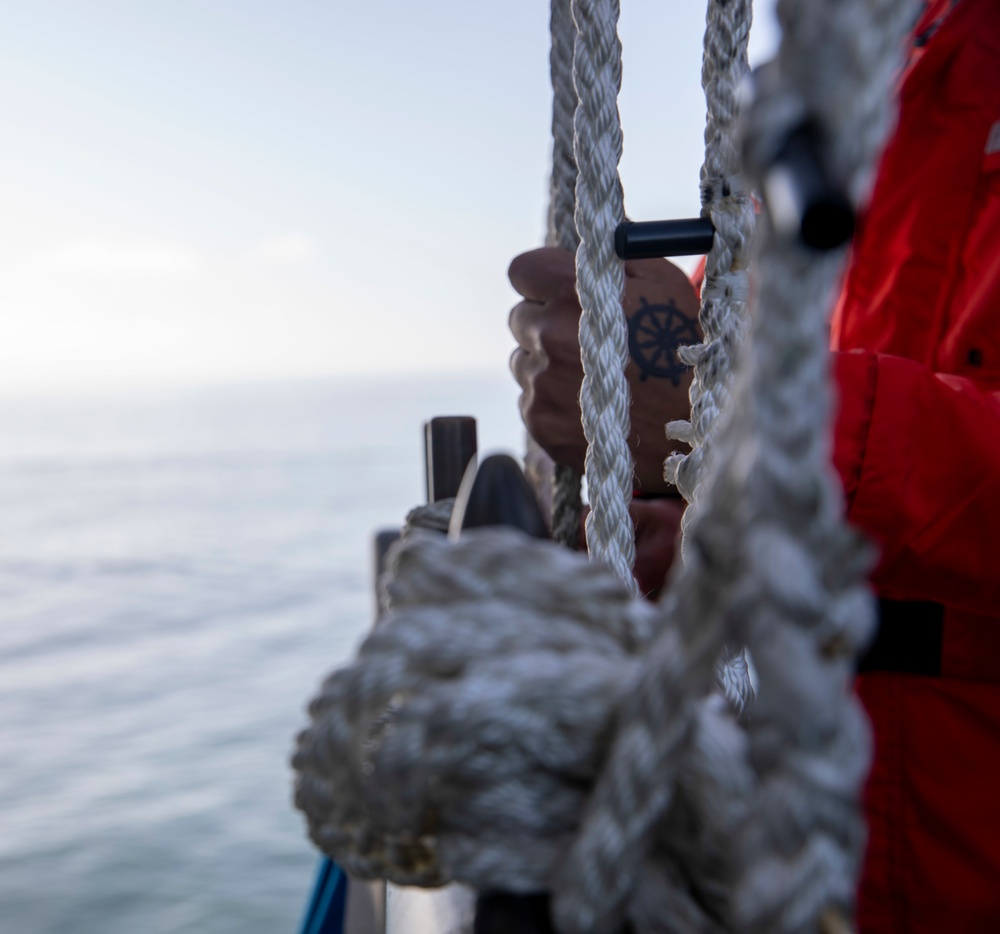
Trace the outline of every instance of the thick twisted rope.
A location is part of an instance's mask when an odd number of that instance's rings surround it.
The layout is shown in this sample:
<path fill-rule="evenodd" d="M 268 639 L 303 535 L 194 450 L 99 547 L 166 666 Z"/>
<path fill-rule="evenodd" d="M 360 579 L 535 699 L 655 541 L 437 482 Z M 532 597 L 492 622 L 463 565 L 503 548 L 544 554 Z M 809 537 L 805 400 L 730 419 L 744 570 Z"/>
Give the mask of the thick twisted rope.
<path fill-rule="evenodd" d="M 698 511 L 700 482 L 705 475 L 704 463 L 712 448 L 714 434 L 731 397 L 736 353 L 749 326 L 749 267 L 755 224 L 754 208 L 743 175 L 738 118 L 738 98 L 748 75 L 747 46 L 752 19 L 751 0 L 710 1 L 707 8 L 702 77 L 706 101 L 705 160 L 701 170 L 702 216 L 710 218 L 717 232 L 706 261 L 699 316 L 704 342 L 679 350 L 680 359 L 694 367 L 690 395 L 692 409 L 691 420 L 669 422 L 666 436 L 690 444 L 691 453 L 670 455 L 664 465 L 664 479 L 675 484 L 689 504 L 682 521 L 682 557 L 688 559 L 687 532 Z M 754 695 L 743 649 L 722 646 L 716 668 L 718 681 L 735 709 L 742 711 Z"/>
<path fill-rule="evenodd" d="M 738 96 L 748 74 L 747 46 L 752 18 L 752 5 L 749 0 L 713 1 L 707 7 L 702 79 L 706 99 L 705 160 L 701 170 L 702 216 L 710 218 L 717 232 L 706 261 L 699 316 L 704 342 L 682 349 L 681 358 L 694 367 L 690 392 L 692 420 L 670 422 L 667 427 L 667 437 L 689 443 L 692 452 L 672 455 L 665 463 L 665 478 L 676 485 L 689 504 L 696 506 L 703 463 L 711 448 L 713 432 L 730 399 L 735 368 L 735 353 L 749 324 L 749 260 L 755 224 L 753 205 L 743 177 L 738 124 Z M 686 523 L 692 521 L 697 509 L 685 511 Z"/>
<path fill-rule="evenodd" d="M 550 77 L 553 95 L 551 131 L 552 135 L 552 166 L 546 244 L 576 251 L 579 241 L 575 224 L 577 165 L 574 144 L 574 121 L 578 99 L 573 77 L 574 50 L 577 32 L 571 13 L 571 0 L 552 0 L 550 24 Z"/>
<path fill-rule="evenodd" d="M 696 545 L 682 564 L 676 565 L 654 621 L 656 636 L 645 652 L 643 667 L 619 712 L 617 734 L 557 883 L 554 910 L 561 932 L 594 932 L 614 929 L 626 915 L 635 920 L 632 908 L 645 867 L 657 849 L 655 833 L 676 806 L 681 773 L 694 752 L 698 711 L 715 694 L 720 656 L 733 631 L 727 610 L 733 603 L 731 584 L 737 565 L 736 529 L 724 516 L 713 518 L 697 517 L 690 530 Z M 706 784 L 705 809 L 735 819 L 744 801 L 728 802 L 712 794 Z M 674 879 L 665 875 L 659 883 L 669 889 L 671 901 L 683 900 L 687 874 Z M 717 880 L 724 894 L 720 896 L 727 905 L 732 867 Z M 712 563 L 704 560 L 703 537 L 715 544 Z M 728 759 L 723 767 L 738 774 L 744 763 Z M 696 925 L 677 930 L 702 930 Z M 730 835 L 736 826 L 727 822 Z"/>
<path fill-rule="evenodd" d="M 417 530 L 433 531 L 443 534 L 448 532 L 451 517 L 455 502 L 455 498 L 451 497 L 415 507 L 407 514 L 401 534 L 405 538 Z"/>
<path fill-rule="evenodd" d="M 579 332 L 584 376 L 580 396 L 583 427 L 588 444 L 585 465 L 591 509 L 586 522 L 587 543 L 592 557 L 611 566 L 626 585 L 636 587 L 631 574 L 635 553 L 634 536 L 628 510 L 632 490 L 633 468 L 628 442 L 630 394 L 624 371 L 628 360 L 627 331 L 621 304 L 624 287 L 624 268 L 614 251 L 614 230 L 623 217 L 623 198 L 618 169 L 622 148 L 622 136 L 616 98 L 621 84 L 621 47 L 617 36 L 618 0 L 572 0 L 572 14 L 578 30 L 574 51 L 574 78 L 578 99 L 574 122 L 575 151 L 578 168 L 575 220 L 580 239 L 576 255 L 577 288 L 582 309 Z"/>
<path fill-rule="evenodd" d="M 573 78 L 573 60 L 576 31 L 570 9 L 570 0 L 552 0 L 550 23 L 550 74 L 553 97 L 552 122 L 552 168 L 545 244 L 576 251 L 579 241 L 574 221 L 577 175 L 573 124 L 577 103 L 577 96 Z M 553 540 L 575 549 L 579 539 L 581 512 L 581 478 L 577 471 L 563 465 L 555 465 L 530 438 L 526 464 L 535 489 L 541 491 L 540 500 L 549 502 Z"/>
<path fill-rule="evenodd" d="M 824 913 L 849 917 L 861 840 L 858 795 L 868 755 L 863 717 L 844 689 L 853 654 L 871 627 L 871 604 L 862 583 L 868 552 L 841 524 L 839 496 L 830 479 L 826 422 L 829 414 L 825 320 L 838 258 L 816 263 L 796 245 L 772 240 L 762 252 L 759 319 L 754 329 L 754 364 L 740 375 L 727 423 L 720 427 L 703 500 L 688 529 L 688 551 L 660 608 L 634 598 L 610 570 L 508 530 L 477 530 L 454 542 L 416 535 L 399 547 L 386 595 L 389 612 L 354 664 L 330 677 L 311 709 L 313 724 L 299 739 L 297 803 L 308 815 L 312 838 L 354 872 L 431 886 L 450 879 L 518 892 L 552 889 L 555 920 L 563 934 L 598 934 L 629 918 L 636 931 L 815 931 Z M 764 152 L 805 114 L 841 142 L 832 152 L 832 164 L 857 192 L 882 134 L 903 0 L 826 0 L 818 24 L 807 19 L 804 0 L 785 0 L 781 82 L 759 101 L 751 120 L 750 152 Z M 721 646 L 744 639 L 751 647 L 760 672 L 761 694 L 745 735 L 712 692 Z M 805 78 L 812 61 L 820 62 L 835 90 Z"/>
<path fill-rule="evenodd" d="M 752 736 L 759 738 L 763 778 L 778 761 L 772 782 L 765 776 L 762 800 L 748 810 L 734 918 L 758 930 L 805 930 L 830 908 L 849 914 L 858 865 L 859 788 L 867 764 L 862 715 L 843 690 L 853 653 L 869 631 L 870 611 L 863 585 L 866 551 L 840 524 L 839 502 L 830 481 L 826 431 L 826 320 L 838 258 L 816 264 L 794 244 L 773 244 L 766 255 L 780 257 L 786 265 L 762 269 L 760 364 L 746 380 L 728 437 L 720 426 L 720 474 L 709 476 L 704 508 L 693 512 L 685 562 L 675 573 L 664 606 L 663 630 L 647 651 L 648 660 L 627 701 L 612 754 L 602 773 L 556 889 L 556 916 L 565 931 L 613 928 L 633 896 L 641 862 L 649 852 L 650 828 L 657 826 L 672 804 L 678 763 L 686 760 L 691 743 L 692 704 L 709 691 L 722 645 L 745 641 L 762 655 L 761 682 L 769 675 L 771 705 L 751 719 Z M 819 117 L 870 160 L 875 146 L 857 147 L 857 133 L 868 128 L 875 137 L 882 128 L 866 107 L 884 108 L 891 98 L 892 44 L 900 32 L 874 17 L 871 26 L 882 44 L 869 43 L 866 69 L 854 63 L 851 49 L 835 49 L 833 60 L 862 72 L 854 79 L 875 84 L 862 94 L 856 86 Z M 815 53 L 802 35 L 790 29 L 784 56 L 798 62 L 792 83 L 808 70 Z M 850 123 L 842 117 L 860 103 L 860 115 Z M 833 24 L 809 34 L 821 43 Z M 790 857 L 787 848 L 790 835 L 801 846 Z M 837 78 L 835 69 L 827 74 L 826 91 Z M 845 19 L 840 34 L 857 34 Z M 858 160 L 854 175 L 869 168 Z"/>
<path fill-rule="evenodd" d="M 741 525 L 742 559 L 733 591 L 739 594 L 737 629 L 749 645 L 760 676 L 760 690 L 748 730 L 759 784 L 740 838 L 742 871 L 735 888 L 734 917 L 742 931 L 816 931 L 819 918 L 831 911 L 849 918 L 865 836 L 859 798 L 870 754 L 867 723 L 857 701 L 846 690 L 856 651 L 872 631 L 874 610 L 865 582 L 869 551 L 843 523 L 841 495 L 830 469 L 827 317 L 843 261 L 842 253 L 816 256 L 796 241 L 781 242 L 768 236 L 759 261 L 760 289 L 758 315 L 721 471 L 710 490 L 714 508 L 736 510 Z M 890 122 L 893 87 L 909 5 L 907 0 L 779 0 L 778 13 L 784 37 L 772 80 L 761 86 L 749 122 L 747 150 L 760 161 L 805 118 L 823 135 L 828 166 L 856 198 L 864 191 Z"/>
<path fill-rule="evenodd" d="M 459 543 L 418 531 L 394 549 L 382 599 L 388 611 L 353 665 L 330 676 L 310 710 L 314 724 L 301 735 L 293 763 L 299 774 L 295 803 L 306 812 L 313 841 L 356 875 L 427 886 L 455 880 L 481 888 L 528 892 L 560 887 L 566 850 L 578 832 L 589 789 L 605 764 L 619 711 L 650 665 L 674 656 L 667 641 L 652 660 L 644 655 L 658 623 L 654 606 L 633 597 L 609 569 L 558 546 L 530 539 L 511 529 L 466 532 Z M 672 930 L 720 930 L 726 911 L 732 835 L 748 793 L 750 773 L 743 763 L 745 740 L 722 702 L 710 697 L 695 703 L 691 743 L 677 773 L 672 805 L 650 832 L 650 850 L 632 882 L 627 914 L 639 932 L 661 931 L 665 918 L 675 919 Z M 605 930 L 584 920 L 559 922 L 561 931 Z"/>

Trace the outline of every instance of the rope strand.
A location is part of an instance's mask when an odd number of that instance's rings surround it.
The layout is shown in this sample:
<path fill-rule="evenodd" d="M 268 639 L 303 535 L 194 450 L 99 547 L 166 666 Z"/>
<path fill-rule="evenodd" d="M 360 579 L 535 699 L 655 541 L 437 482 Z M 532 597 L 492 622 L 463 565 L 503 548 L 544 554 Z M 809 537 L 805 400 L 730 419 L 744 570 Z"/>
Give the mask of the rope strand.
<path fill-rule="evenodd" d="M 573 78 L 573 60 L 576 29 L 570 10 L 570 0 L 552 0 L 550 24 L 550 76 L 553 95 L 552 125 L 552 171 L 545 243 L 575 252 L 579 244 L 574 218 L 576 199 L 577 167 L 574 149 L 574 118 L 577 105 L 577 96 Z M 538 493 L 545 514 L 549 516 L 553 540 L 570 548 L 579 547 L 581 513 L 581 477 L 577 471 L 563 465 L 556 465 L 530 436 L 525 460 L 531 482 Z"/>
<path fill-rule="evenodd" d="M 769 236 L 761 252 L 758 314 L 725 461 L 728 466 L 710 492 L 740 512 L 743 561 L 734 588 L 742 595 L 738 626 L 752 653 L 761 684 L 748 732 L 759 784 L 740 835 L 741 869 L 734 893 L 734 920 L 741 931 L 816 931 L 823 915 L 851 916 L 865 835 L 859 796 L 870 758 L 869 730 L 860 703 L 845 689 L 856 653 L 874 626 L 874 605 L 866 583 L 871 551 L 844 523 L 840 489 L 831 472 L 828 424 L 831 416 L 827 319 L 843 264 L 843 251 L 816 255 L 797 242 Z M 856 200 L 864 191 L 891 121 L 894 83 L 909 6 L 907 0 L 780 0 L 777 11 L 784 35 L 772 81 L 761 86 L 748 121 L 747 152 L 768 152 L 805 118 L 823 131 L 833 177 L 843 180 Z"/>
<path fill-rule="evenodd" d="M 854 654 L 872 627 L 872 603 L 864 582 L 871 552 L 843 523 L 840 498 L 829 465 L 826 317 L 842 257 L 813 255 L 769 231 L 759 259 L 759 308 L 750 346 L 733 378 L 712 372 L 733 339 L 716 336 L 723 350 L 692 353 L 707 376 L 720 375 L 732 402 L 704 435 L 715 451 L 703 462 L 681 562 L 659 607 L 636 597 L 621 553 L 593 530 L 604 564 L 508 529 L 471 530 L 455 541 L 417 530 L 393 549 L 381 599 L 386 613 L 354 663 L 331 675 L 310 707 L 311 724 L 298 738 L 296 798 L 317 844 L 355 874 L 429 886 L 455 879 L 480 888 L 553 893 L 553 916 L 561 934 L 600 934 L 628 920 L 636 933 L 734 931 L 803 934 L 851 913 L 863 835 L 859 797 L 870 751 L 863 713 L 845 688 Z M 884 136 L 907 0 L 781 0 L 780 80 L 760 95 L 748 120 L 747 152 L 767 152 L 805 115 L 829 135 L 831 165 L 857 197 Z M 611 0 L 573 0 L 575 20 L 589 40 L 576 43 L 581 297 L 598 298 L 585 342 L 611 357 L 590 374 L 588 436 L 617 460 L 607 474 L 595 469 L 603 512 L 632 538 L 619 468 L 631 468 L 617 405 L 627 398 L 608 375 L 622 362 L 608 309 L 621 321 L 620 291 L 601 236 L 620 216 L 614 95 L 621 74 L 616 64 Z M 761 681 L 753 716 L 742 731 L 714 687 L 726 645 L 750 646 Z M 591 143 L 605 146 L 605 172 L 592 175 L 583 158 Z M 725 271 L 717 276 L 729 304 L 745 300 Z M 712 183 L 709 209 L 738 194 Z M 692 433 L 710 407 L 695 412 Z"/>
<path fill-rule="evenodd" d="M 588 444 L 585 465 L 591 509 L 586 522 L 587 544 L 592 557 L 613 567 L 620 579 L 635 591 L 636 585 L 631 574 L 636 547 L 628 509 L 633 483 L 633 467 L 628 444 L 630 394 L 624 371 L 628 360 L 627 330 L 622 309 L 624 268 L 614 251 L 614 230 L 623 217 L 623 198 L 618 166 L 623 146 L 617 100 L 621 79 L 621 47 L 617 36 L 618 0 L 572 0 L 572 14 L 578 30 L 574 53 L 574 78 L 578 99 L 574 122 L 575 153 L 579 170 L 576 189 L 576 227 L 581 239 L 576 254 L 576 282 L 582 310 L 579 333 L 584 376 L 580 396 L 583 427 Z"/>

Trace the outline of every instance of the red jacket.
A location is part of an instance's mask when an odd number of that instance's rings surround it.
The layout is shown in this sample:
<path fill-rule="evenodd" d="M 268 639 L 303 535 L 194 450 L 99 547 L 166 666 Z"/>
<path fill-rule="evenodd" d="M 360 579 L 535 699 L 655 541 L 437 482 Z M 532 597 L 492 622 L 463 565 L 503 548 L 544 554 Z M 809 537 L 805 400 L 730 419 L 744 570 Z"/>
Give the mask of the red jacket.
<path fill-rule="evenodd" d="M 852 262 L 831 328 L 841 402 L 835 440 L 835 462 L 844 482 L 850 520 L 879 542 L 882 557 L 873 579 L 885 610 L 878 652 L 856 686 L 874 725 L 875 760 L 866 795 L 870 840 L 860 899 L 859 924 L 863 932 L 1000 932 L 1000 3 L 995 0 L 936 0 L 917 26 L 918 50 L 902 84 L 900 122 L 881 164 L 871 202 L 859 224 Z"/>

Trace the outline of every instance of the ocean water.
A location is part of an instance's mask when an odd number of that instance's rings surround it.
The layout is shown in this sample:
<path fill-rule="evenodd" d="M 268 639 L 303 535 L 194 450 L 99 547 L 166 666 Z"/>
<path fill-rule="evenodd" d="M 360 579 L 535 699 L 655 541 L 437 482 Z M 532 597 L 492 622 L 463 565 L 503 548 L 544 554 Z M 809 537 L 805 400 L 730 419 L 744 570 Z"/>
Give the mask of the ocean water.
<path fill-rule="evenodd" d="M 277 384 L 0 402 L 0 930 L 27 934 L 294 933 L 311 883 L 316 856 L 290 803 L 289 752 L 306 703 L 325 672 L 347 658 L 371 622 L 371 533 L 398 523 L 423 494 L 420 423 L 433 415 L 472 414 L 480 419 L 480 451 L 522 446 L 513 386 L 501 373 L 495 377 Z"/>

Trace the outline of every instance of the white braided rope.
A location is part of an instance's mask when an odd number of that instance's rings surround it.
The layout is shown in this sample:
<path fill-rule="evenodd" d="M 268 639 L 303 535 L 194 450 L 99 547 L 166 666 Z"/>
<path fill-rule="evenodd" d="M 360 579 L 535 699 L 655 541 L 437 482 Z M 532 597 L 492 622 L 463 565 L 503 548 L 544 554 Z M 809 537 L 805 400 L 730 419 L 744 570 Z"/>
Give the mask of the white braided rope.
<path fill-rule="evenodd" d="M 731 396 L 736 353 L 749 326 L 749 267 L 755 224 L 754 207 L 743 178 L 738 121 L 738 98 L 749 71 L 747 47 L 752 19 L 751 0 L 710 0 L 707 7 L 702 79 L 706 99 L 705 160 L 701 170 L 702 215 L 712 220 L 716 233 L 706 261 L 699 316 L 703 334 L 702 343 L 680 349 L 679 358 L 693 366 L 693 377 L 689 393 L 692 405 L 691 421 L 673 421 L 666 426 L 667 437 L 689 443 L 691 453 L 670 455 L 664 465 L 664 479 L 675 484 L 689 504 L 682 520 L 682 557 L 687 558 L 686 535 L 700 505 L 699 484 L 705 473 L 704 465 L 712 450 L 713 436 Z M 753 690 L 743 649 L 722 647 L 717 664 L 717 680 L 734 709 L 743 711 L 752 699 Z"/>
<path fill-rule="evenodd" d="M 554 911 L 560 931 L 581 932 L 612 930 L 631 910 L 646 862 L 656 850 L 655 831 L 678 805 L 675 796 L 684 764 L 693 755 L 699 706 L 712 696 L 718 684 L 718 661 L 730 634 L 728 608 L 732 603 L 731 582 L 736 565 L 735 529 L 723 516 L 707 521 L 699 515 L 690 530 L 695 544 L 685 562 L 676 565 L 654 621 L 657 635 L 645 651 L 643 667 L 621 709 L 613 747 L 588 802 L 587 811 L 556 885 Z M 742 802 L 729 802 L 711 794 L 712 783 L 706 784 L 705 810 L 733 817 Z M 702 536 L 716 544 L 713 564 L 705 563 Z M 671 898 L 682 898 L 686 875 L 674 881 Z M 728 905 L 728 874 L 724 873 L 719 881 Z M 725 767 L 737 772 L 744 767 L 742 761 L 728 761 Z"/>
<path fill-rule="evenodd" d="M 667 437 L 688 443 L 693 448 L 689 454 L 673 454 L 664 465 L 665 480 L 675 483 L 686 500 L 696 507 L 703 462 L 710 452 L 713 433 L 731 395 L 736 351 L 749 324 L 749 260 L 755 224 L 753 204 L 743 178 L 737 117 L 739 92 L 748 74 L 747 47 L 752 17 L 751 0 L 710 0 L 707 10 L 702 79 L 706 99 L 705 160 L 701 170 L 702 216 L 710 218 L 717 232 L 706 261 L 699 316 L 704 342 L 683 349 L 680 357 L 694 367 L 690 392 L 692 420 L 668 423 Z M 685 519 L 689 524 L 697 510 L 686 510 Z"/>
<path fill-rule="evenodd" d="M 624 269 L 614 250 L 614 230 L 623 217 L 623 195 L 617 167 L 621 157 L 622 137 L 616 98 L 621 84 L 621 47 L 617 34 L 618 0 L 572 0 L 572 12 L 578 33 L 574 51 L 574 78 L 578 99 L 574 122 L 575 153 L 578 166 L 575 219 L 580 241 L 576 256 L 577 288 L 582 309 L 579 332 L 584 376 L 580 396 L 583 427 L 588 444 L 585 465 L 591 509 L 586 522 L 587 543 L 592 557 L 611 566 L 623 582 L 633 589 L 634 535 L 628 511 L 633 481 L 633 466 L 628 443 L 630 394 L 624 371 L 628 360 L 627 330 L 622 308 Z"/>
<path fill-rule="evenodd" d="M 820 913 L 832 907 L 848 916 L 858 867 L 860 815 L 858 795 L 867 762 L 862 714 L 843 689 L 853 654 L 868 632 L 872 616 L 863 583 L 868 551 L 841 525 L 839 500 L 830 478 L 827 432 L 826 319 L 838 257 L 817 263 L 794 245 L 781 244 L 765 254 L 781 262 L 762 269 L 759 365 L 744 380 L 729 432 L 719 426 L 719 475 L 707 477 L 703 508 L 694 510 L 688 530 L 689 548 L 664 600 L 664 628 L 648 650 L 643 672 L 629 694 L 609 762 L 605 765 L 556 891 L 556 915 L 562 930 L 608 930 L 618 921 L 640 875 L 637 865 L 649 851 L 649 834 L 671 807 L 677 764 L 689 757 L 693 701 L 709 692 L 716 661 L 725 642 L 746 642 L 762 655 L 761 682 L 770 679 L 769 703 L 750 720 L 762 775 L 779 766 L 748 812 L 734 922 L 739 930 L 813 930 Z M 863 92 L 856 86 L 834 104 L 840 112 L 819 111 L 819 118 L 849 139 L 848 147 L 871 158 L 875 145 L 857 146 L 857 134 L 868 129 L 869 140 L 884 128 L 867 107 L 885 109 L 892 87 L 883 80 L 896 64 L 891 44 L 900 33 L 874 15 L 868 21 L 882 44 L 870 43 L 867 69 L 854 63 L 853 51 L 835 48 L 832 61 L 860 72 L 855 79 L 876 85 Z M 798 63 L 790 87 L 809 69 L 815 51 L 792 30 L 784 54 Z M 828 23 L 810 34 L 821 43 L 834 25 Z M 847 19 L 838 24 L 841 35 L 857 32 Z M 837 81 L 837 69 L 827 73 L 826 90 Z M 860 104 L 861 115 L 850 122 L 844 117 Z M 790 836 L 800 847 L 788 854 Z"/>
<path fill-rule="evenodd" d="M 545 450 L 526 431 L 525 436 L 525 450 L 523 458 L 523 471 L 528 482 L 533 491 L 541 512 L 551 533 L 553 529 L 554 463 Z"/>
<path fill-rule="evenodd" d="M 554 887 L 559 899 L 567 848 L 578 831 L 588 792 L 608 756 L 617 714 L 638 682 L 672 653 L 669 634 L 652 657 L 645 654 L 657 623 L 655 607 L 632 596 L 608 568 L 552 544 L 533 540 L 509 528 L 465 532 L 458 543 L 419 531 L 393 549 L 382 599 L 388 611 L 353 665 L 331 675 L 310 708 L 314 724 L 301 735 L 293 763 L 299 772 L 295 803 L 306 812 L 313 841 L 354 874 L 425 886 L 456 880 L 481 888 L 528 892 Z M 677 777 L 671 807 L 648 833 L 649 845 L 629 885 L 628 914 L 639 934 L 663 930 L 664 918 L 674 919 L 673 931 L 720 930 L 726 912 L 732 836 L 750 787 L 742 735 L 718 698 L 694 703 L 691 744 L 674 767 Z M 607 930 L 601 925 L 559 917 L 561 931 Z"/>
<path fill-rule="evenodd" d="M 575 222 L 577 176 L 578 172 L 574 144 L 574 121 L 578 99 L 573 77 L 574 50 L 577 32 L 571 13 L 571 0 L 552 0 L 550 23 L 550 77 L 553 95 L 551 131 L 552 135 L 552 166 L 546 244 L 575 251 L 579 243 Z"/>
<path fill-rule="evenodd" d="M 553 97 L 552 134 L 553 143 L 551 191 L 546 244 L 576 251 L 580 244 L 575 224 L 577 167 L 574 145 L 574 119 L 578 101 L 573 76 L 573 64 L 576 29 L 571 13 L 570 0 L 552 0 L 550 27 L 551 40 L 550 73 Z M 577 471 L 563 465 L 553 465 L 552 502 L 552 531 L 554 540 L 570 547 L 577 547 L 580 535 L 581 505 L 581 478 Z"/>
<path fill-rule="evenodd" d="M 736 884 L 733 917 L 742 931 L 814 931 L 824 911 L 850 917 L 865 836 L 859 798 L 870 755 L 868 727 L 859 704 L 846 689 L 856 651 L 872 630 L 874 610 L 865 582 L 869 551 L 843 523 L 841 494 L 830 468 L 827 320 L 844 254 L 816 256 L 797 243 L 781 243 L 768 236 L 759 260 L 760 294 L 751 348 L 722 462 L 726 465 L 709 491 L 720 509 L 734 509 L 742 526 L 743 562 L 733 588 L 740 596 L 738 624 L 757 665 L 761 688 L 748 729 L 759 785 L 741 836 L 742 873 Z M 826 134 L 828 162 L 856 198 L 865 188 L 889 123 L 909 0 L 778 0 L 783 37 L 774 83 L 761 89 L 749 120 L 748 151 L 765 154 L 806 115 Z"/>
<path fill-rule="evenodd" d="M 629 918 L 638 934 L 666 931 L 814 931 L 823 911 L 849 916 L 861 837 L 858 796 L 867 754 L 863 717 L 844 689 L 852 653 L 869 631 L 872 607 L 862 583 L 868 553 L 839 522 L 840 505 L 828 466 L 825 318 L 838 258 L 817 264 L 794 245 L 770 243 L 761 257 L 761 310 L 753 341 L 760 362 L 740 376 L 730 423 L 719 429 L 717 467 L 688 531 L 688 553 L 659 609 L 633 597 L 608 569 L 509 530 L 476 530 L 453 542 L 417 534 L 398 548 L 386 596 L 391 610 L 354 665 L 330 677 L 311 709 L 313 724 L 299 739 L 297 799 L 317 843 L 355 873 L 431 885 L 454 878 L 476 886 L 527 892 L 551 888 L 557 928 L 565 934 L 598 934 Z M 901 0 L 826 0 L 819 26 L 804 16 L 805 0 L 786 0 L 780 6 L 788 35 L 781 59 L 786 84 L 760 102 L 752 120 L 751 150 L 806 112 L 845 139 L 833 158 L 857 191 L 883 128 Z M 749 727 L 750 757 L 724 706 L 712 698 L 716 661 L 725 642 L 746 638 L 758 662 L 762 692 Z M 843 87 L 818 88 L 802 74 L 817 57 Z M 851 8 L 841 21 L 837 2 Z"/>
<path fill-rule="evenodd" d="M 455 498 L 451 497 L 415 507 L 407 514 L 401 533 L 402 537 L 407 537 L 417 530 L 433 531 L 444 534 L 448 532 L 451 516 L 455 503 Z"/>

